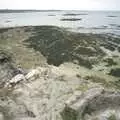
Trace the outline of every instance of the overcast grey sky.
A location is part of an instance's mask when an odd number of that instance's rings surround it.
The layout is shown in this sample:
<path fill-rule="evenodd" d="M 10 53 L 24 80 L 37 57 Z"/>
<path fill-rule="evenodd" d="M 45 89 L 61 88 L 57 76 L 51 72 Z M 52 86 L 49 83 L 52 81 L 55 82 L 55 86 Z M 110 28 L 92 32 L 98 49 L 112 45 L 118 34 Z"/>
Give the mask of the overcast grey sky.
<path fill-rule="evenodd" d="M 120 10 L 120 0 L 0 0 L 0 9 L 64 9 L 68 10 L 66 9 L 79 10 Z"/>

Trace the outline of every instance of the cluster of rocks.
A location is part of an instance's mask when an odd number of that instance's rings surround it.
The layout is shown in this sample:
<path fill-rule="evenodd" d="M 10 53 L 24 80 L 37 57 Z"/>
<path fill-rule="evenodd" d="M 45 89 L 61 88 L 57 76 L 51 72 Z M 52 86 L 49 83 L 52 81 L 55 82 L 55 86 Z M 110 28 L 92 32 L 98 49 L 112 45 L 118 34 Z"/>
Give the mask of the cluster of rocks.
<path fill-rule="evenodd" d="M 34 81 L 38 79 L 38 78 L 44 76 L 41 74 L 45 74 L 46 73 L 46 69 L 44 68 L 37 68 L 39 69 L 34 69 L 29 71 L 29 73 L 25 75 L 21 73 L 20 73 L 16 75 L 11 79 L 10 80 L 5 82 L 4 86 L 0 89 L 0 120 L 33 120 L 33 118 L 37 120 L 41 118 L 40 117 L 36 119 L 36 114 L 40 113 L 38 111 L 34 113 L 33 111 L 38 108 L 34 108 L 37 107 L 37 104 L 40 105 L 37 102 L 37 101 L 32 100 L 35 98 L 31 98 L 31 95 L 35 95 L 36 94 L 36 90 L 34 90 L 36 86 L 35 87 L 32 82 L 34 79 Z M 31 84 L 31 88 L 30 87 L 29 83 Z M 36 105 L 36 106 L 31 107 L 33 106 L 31 105 Z M 37 97 L 36 95 L 35 99 Z M 47 75 L 46 76 L 47 78 Z M 33 85 L 33 88 L 32 86 Z M 32 103 L 29 103 L 30 102 Z"/>
<path fill-rule="evenodd" d="M 65 79 L 63 75 L 64 74 L 60 74 L 61 70 L 57 67 L 47 65 L 49 66 L 43 67 L 37 67 L 39 68 L 29 70 L 29 72 L 25 74 L 21 73 L 18 73 L 12 77 L 10 76 L 3 86 L 0 90 L 0 120 L 112 120 L 119 120 L 120 118 L 119 112 L 120 112 L 119 102 L 120 100 L 120 93 L 108 90 L 106 90 L 102 87 L 98 88 L 92 88 L 84 92 L 78 90 L 77 91 L 75 86 L 79 86 L 81 83 L 82 79 L 76 79 L 75 77 L 71 77 L 72 81 L 67 75 Z M 60 80 L 60 78 L 64 79 L 65 80 Z"/>
<path fill-rule="evenodd" d="M 82 94 L 76 95 L 76 94 L 69 99 L 66 103 L 66 105 L 64 109 L 61 113 L 63 120 L 119 120 L 120 118 L 119 112 L 120 112 L 119 102 L 120 100 L 120 93 L 118 92 L 107 90 L 106 90 L 103 88 L 93 88 L 95 89 L 91 89 L 86 92 Z"/>
<path fill-rule="evenodd" d="M 21 69 L 20 71 L 20 69 L 16 67 L 15 63 L 12 57 L 14 56 L 8 52 L 1 50 L 0 51 L 0 87 L 3 87 L 5 83 L 11 79 L 16 75 L 23 72 L 22 71 Z"/>

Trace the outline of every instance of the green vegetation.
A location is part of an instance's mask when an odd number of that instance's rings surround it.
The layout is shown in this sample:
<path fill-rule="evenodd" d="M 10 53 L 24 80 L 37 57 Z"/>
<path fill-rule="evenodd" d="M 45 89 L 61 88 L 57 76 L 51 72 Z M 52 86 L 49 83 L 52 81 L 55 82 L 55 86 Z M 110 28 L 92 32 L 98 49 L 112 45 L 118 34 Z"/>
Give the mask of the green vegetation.
<path fill-rule="evenodd" d="M 84 92 L 88 90 L 89 88 L 88 84 L 84 84 L 84 83 L 80 85 L 78 85 L 80 86 L 75 89 L 83 92 Z"/>
<path fill-rule="evenodd" d="M 84 77 L 84 79 L 91 81 L 95 83 L 99 83 L 106 88 L 111 88 L 120 89 L 120 80 L 109 81 L 101 77 L 97 76 L 91 76 L 93 75 Z"/>
<path fill-rule="evenodd" d="M 109 40 L 113 42 L 118 43 L 119 42 L 119 38 L 112 37 L 102 34 L 101 34 L 79 33 L 66 30 L 66 29 L 54 26 L 24 26 L 26 27 L 8 28 L 0 29 L 1 33 L 0 34 L 0 47 L 2 50 L 11 51 L 14 55 L 16 61 L 19 66 L 24 68 L 26 69 L 33 68 L 37 66 L 41 66 L 46 64 L 46 60 L 48 64 L 52 64 L 56 66 L 58 66 L 66 62 L 71 62 L 84 67 L 88 69 L 92 69 L 92 68 L 97 66 L 98 63 L 98 69 L 99 68 L 102 62 L 104 64 L 107 63 L 106 65 L 107 66 L 101 66 L 107 68 L 106 69 L 102 68 L 99 69 L 104 69 L 106 73 L 105 74 L 109 72 L 110 69 L 115 69 L 115 68 L 117 64 L 119 68 L 119 54 L 117 58 L 112 57 L 112 58 L 107 57 L 107 54 L 101 48 L 101 46 L 105 47 L 104 45 L 115 48 L 115 46 L 108 43 Z M 106 58 L 108 59 L 104 59 L 104 57 Z M 102 72 L 104 71 L 100 71 L 98 72 Z M 115 79 L 115 83 L 116 85 L 116 81 Z M 77 61 L 76 63 L 74 62 Z"/>
<path fill-rule="evenodd" d="M 117 65 L 117 61 L 116 63 L 112 58 L 108 58 L 103 61 L 106 62 L 108 64 L 106 65 L 107 67 Z"/>
<path fill-rule="evenodd" d="M 117 77 L 120 77 L 120 68 L 114 68 L 116 69 L 111 69 L 111 70 L 109 74 L 110 75 Z"/>
<path fill-rule="evenodd" d="M 65 29 L 53 26 L 37 26 L 39 27 L 34 27 L 34 32 L 33 36 L 24 41 L 26 46 L 26 42 L 29 48 L 34 48 L 35 51 L 40 51 L 47 59 L 48 64 L 52 64 L 58 66 L 63 63 L 66 62 L 72 62 L 75 60 L 76 60 L 80 63 L 78 64 L 88 68 L 91 69 L 93 64 L 96 64 L 97 60 L 95 59 L 98 58 L 99 60 L 105 55 L 103 51 L 99 48 L 97 44 L 97 40 L 98 36 L 94 34 L 84 34 L 76 33 L 64 30 Z M 93 58 L 92 60 L 91 58 L 92 56 Z M 89 58 L 90 57 L 90 60 Z"/>
<path fill-rule="evenodd" d="M 120 47 L 118 47 L 118 51 L 120 52 Z"/>
<path fill-rule="evenodd" d="M 78 113 L 74 110 L 73 110 L 70 108 L 68 108 L 67 105 L 63 112 L 61 112 L 61 117 L 62 115 L 63 120 L 77 120 L 77 117 Z"/>
<path fill-rule="evenodd" d="M 115 49 L 114 45 L 112 45 L 109 43 L 105 43 L 101 46 L 103 46 L 107 49 L 111 51 L 115 51 Z"/>
<path fill-rule="evenodd" d="M 9 29 L 4 28 L 0 28 L 0 33 L 3 33 L 8 31 Z"/>
<path fill-rule="evenodd" d="M 114 114 L 110 114 L 112 115 L 107 119 L 110 120 L 117 120 L 115 115 Z"/>
<path fill-rule="evenodd" d="M 5 51 L 6 55 L 7 53 L 8 55 L 9 51 L 14 55 L 9 55 L 12 57 L 14 56 L 14 58 L 16 62 L 16 64 L 23 68 L 27 69 L 37 67 L 35 66 L 40 66 L 46 62 L 44 57 L 38 52 L 37 52 L 30 48 L 28 48 L 22 43 L 24 43 L 23 41 L 31 36 L 32 28 L 33 27 L 20 27 L 16 28 L 6 28 L 0 29 L 2 32 L 0 34 L 0 49 L 4 51 Z"/>
<path fill-rule="evenodd" d="M 96 83 L 100 83 L 104 86 L 109 87 L 110 83 L 108 82 L 106 82 L 108 81 L 100 77 L 96 76 L 87 76 L 85 77 L 84 78 L 84 79 L 89 80 Z"/>

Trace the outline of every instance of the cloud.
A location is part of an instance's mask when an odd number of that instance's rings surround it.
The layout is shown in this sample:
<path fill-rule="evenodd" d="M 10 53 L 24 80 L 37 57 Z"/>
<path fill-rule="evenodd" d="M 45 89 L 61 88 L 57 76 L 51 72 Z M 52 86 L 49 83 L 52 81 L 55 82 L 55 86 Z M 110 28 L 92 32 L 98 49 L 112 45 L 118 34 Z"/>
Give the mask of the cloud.
<path fill-rule="evenodd" d="M 0 8 L 4 8 L 8 9 L 6 8 L 17 9 L 72 9 L 89 10 L 117 10 L 119 9 L 120 11 L 120 0 L 0 0 Z"/>

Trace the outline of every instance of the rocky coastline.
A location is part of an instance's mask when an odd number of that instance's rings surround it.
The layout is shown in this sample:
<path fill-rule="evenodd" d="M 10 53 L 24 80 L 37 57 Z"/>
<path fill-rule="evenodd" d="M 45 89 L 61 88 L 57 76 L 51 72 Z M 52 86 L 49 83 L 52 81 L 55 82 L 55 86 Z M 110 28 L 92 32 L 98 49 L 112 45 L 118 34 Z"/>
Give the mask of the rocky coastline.
<path fill-rule="evenodd" d="M 120 69 L 120 51 L 119 53 L 120 45 L 120 38 L 118 37 L 106 34 L 79 33 L 70 31 L 56 26 L 23 26 L 25 27 L 5 28 L 0 28 L 0 120 L 119 120 L 120 118 L 119 112 L 120 112 L 119 104 L 120 98 L 120 75 L 119 77 Z"/>

